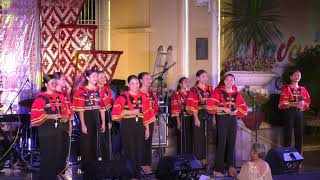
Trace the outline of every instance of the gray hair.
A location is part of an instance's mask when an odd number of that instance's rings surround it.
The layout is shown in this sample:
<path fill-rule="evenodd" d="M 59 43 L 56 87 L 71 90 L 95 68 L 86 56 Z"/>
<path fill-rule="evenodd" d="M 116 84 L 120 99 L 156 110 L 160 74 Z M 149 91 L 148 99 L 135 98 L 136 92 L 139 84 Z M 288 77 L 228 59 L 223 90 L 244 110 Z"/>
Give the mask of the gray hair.
<path fill-rule="evenodd" d="M 257 153 L 259 158 L 264 158 L 266 156 L 267 148 L 265 144 L 257 143 L 258 142 L 254 143 L 253 142 L 252 149 L 255 153 Z"/>

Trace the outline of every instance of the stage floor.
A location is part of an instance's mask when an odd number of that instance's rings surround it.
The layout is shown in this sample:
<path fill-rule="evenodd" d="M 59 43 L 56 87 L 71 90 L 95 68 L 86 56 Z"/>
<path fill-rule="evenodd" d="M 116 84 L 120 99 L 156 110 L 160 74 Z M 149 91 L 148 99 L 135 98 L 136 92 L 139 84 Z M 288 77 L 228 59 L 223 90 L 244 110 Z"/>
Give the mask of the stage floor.
<path fill-rule="evenodd" d="M 288 180 L 286 179 L 295 180 L 305 179 L 312 180 L 320 180 L 320 148 L 319 150 L 307 151 L 302 154 L 305 159 L 303 163 L 304 171 L 302 172 L 289 175 L 281 175 L 273 176 L 273 180 Z M 0 175 L 0 180 L 20 180 L 24 179 L 29 180 L 33 180 L 36 174 L 33 172 L 20 170 L 17 168 L 13 169 L 4 169 Z M 171 132 L 169 132 L 168 147 L 163 155 L 176 155 L 176 150 L 175 143 L 171 143 L 174 141 Z M 72 166 L 72 180 L 82 180 L 82 174 L 78 172 L 78 166 Z M 158 162 L 157 153 L 156 151 L 153 157 L 153 166 L 155 170 Z M 145 179 L 156 180 L 155 175 L 151 175 L 146 177 Z M 223 178 L 214 178 L 215 180 L 226 179 L 233 179 L 230 177 Z M 235 164 L 241 164 L 244 162 L 238 162 Z"/>
<path fill-rule="evenodd" d="M 273 180 L 319 180 L 320 178 L 320 171 L 317 171 L 313 172 L 306 172 L 291 174 L 281 175 L 277 175 L 273 176 Z M 35 174 L 33 173 L 20 171 L 18 170 L 10 170 L 6 169 L 8 170 L 4 170 L 4 173 L 0 175 L 0 179 L 3 180 L 34 180 L 34 178 Z M 82 175 L 80 174 L 75 174 L 72 178 L 72 180 L 82 180 Z M 216 180 L 230 180 L 234 178 L 229 177 L 225 177 L 223 178 L 213 178 Z M 153 175 L 151 176 L 146 177 L 143 179 L 150 180 L 156 180 L 155 176 Z"/>
<path fill-rule="evenodd" d="M 305 152 L 304 155 L 305 160 L 303 164 L 304 166 L 304 171 L 299 173 L 290 174 L 284 175 L 279 175 L 273 176 L 273 180 L 302 180 L 306 179 L 311 180 L 319 180 L 320 178 L 320 150 L 318 151 L 313 151 Z M 2 174 L 0 174 L 0 180 L 23 180 L 21 179 L 29 180 L 33 180 L 35 176 L 35 173 L 30 172 L 16 169 L 13 170 L 9 169 L 4 169 Z M 73 174 L 72 179 L 75 180 L 82 180 L 82 174 L 79 173 L 78 170 L 77 166 L 73 166 L 72 170 Z M 148 176 L 144 179 L 154 180 L 156 179 L 154 175 L 150 175 L 152 176 Z M 221 180 L 225 179 L 226 180 L 231 179 L 233 178 L 227 177 L 223 178 L 215 178 L 215 180 Z M 153 161 L 154 159 L 155 166 L 156 164 L 158 159 L 154 157 Z"/>

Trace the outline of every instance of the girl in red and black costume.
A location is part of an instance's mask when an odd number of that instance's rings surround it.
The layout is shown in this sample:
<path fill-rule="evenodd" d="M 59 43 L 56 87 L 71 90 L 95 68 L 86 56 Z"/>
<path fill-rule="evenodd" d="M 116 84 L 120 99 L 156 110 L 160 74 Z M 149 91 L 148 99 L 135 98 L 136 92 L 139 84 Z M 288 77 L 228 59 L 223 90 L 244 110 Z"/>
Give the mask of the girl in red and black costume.
<path fill-rule="evenodd" d="M 67 160 L 69 150 L 70 142 L 70 136 L 72 132 L 72 121 L 74 118 L 74 114 L 73 109 L 71 105 L 71 102 L 70 95 L 67 91 L 66 87 L 66 83 L 65 76 L 60 72 L 56 72 L 54 73 L 53 74 L 53 78 L 54 77 L 57 83 L 56 88 L 56 93 L 61 96 L 64 100 L 64 106 L 66 107 L 67 111 L 68 122 L 63 124 L 64 127 L 67 133 L 64 134 L 65 138 L 64 136 L 65 141 L 63 142 L 64 144 L 60 147 L 62 148 L 64 152 L 65 158 Z"/>
<path fill-rule="evenodd" d="M 152 79 L 152 78 L 149 73 L 145 72 L 141 72 L 138 76 L 140 83 L 140 92 L 144 94 L 149 100 L 151 103 L 151 105 L 155 115 L 156 116 L 158 115 L 159 107 L 158 96 L 155 90 L 151 87 Z M 155 123 L 151 123 L 149 126 L 150 130 L 150 137 L 149 139 L 145 141 L 145 150 L 144 155 L 143 168 L 144 172 L 148 174 L 152 173 L 151 162 L 152 164 L 152 143 L 153 135 L 156 131 L 157 133 L 158 126 L 156 121 Z"/>
<path fill-rule="evenodd" d="M 188 78 L 184 77 L 181 77 L 178 82 L 177 91 L 172 95 L 171 102 L 171 117 L 175 117 L 177 122 L 177 129 L 182 133 L 179 133 L 177 137 L 178 151 L 182 154 L 191 154 L 193 153 L 192 132 L 192 125 L 193 123 L 192 116 L 186 113 L 186 104 L 188 92 L 187 90 L 189 85 L 188 84 Z"/>
<path fill-rule="evenodd" d="M 64 170 L 66 163 L 66 153 L 62 147 L 68 140 L 68 133 L 66 127 L 66 123 L 67 125 L 69 120 L 68 113 L 69 109 L 65 105 L 64 98 L 55 92 L 56 90 L 56 81 L 53 75 L 45 75 L 44 78 L 45 88 L 44 92 L 38 93 L 36 99 L 32 105 L 31 116 L 31 126 L 38 127 L 40 147 L 40 153 L 41 157 L 40 164 L 40 179 L 56 180 L 58 175 Z"/>
<path fill-rule="evenodd" d="M 99 139 L 103 136 L 100 134 L 105 132 L 105 106 L 102 99 L 104 99 L 104 95 L 100 93 L 99 88 L 97 85 L 98 79 L 98 75 L 96 71 L 92 70 L 86 70 L 85 73 L 86 83 L 85 81 L 85 86 L 80 87 L 73 97 L 73 106 L 75 111 L 79 112 L 79 116 L 81 125 L 80 150 L 82 165 L 83 170 L 85 170 L 86 164 L 91 161 L 95 161 L 102 157 L 102 154 L 101 149 L 98 148 Z"/>
<path fill-rule="evenodd" d="M 54 72 L 53 75 L 57 83 L 56 89 L 56 93 L 60 95 L 64 98 L 65 106 L 66 106 L 68 110 L 67 114 L 68 113 L 69 120 L 70 120 L 68 124 L 65 125 L 67 125 L 66 129 L 67 129 L 70 135 L 71 135 L 72 131 L 72 120 L 74 119 L 74 115 L 73 108 L 71 104 L 71 100 L 70 95 L 67 90 L 66 84 L 66 80 L 64 75 L 60 72 Z"/>
<path fill-rule="evenodd" d="M 298 70 L 293 70 L 290 74 L 291 85 L 286 85 L 282 88 L 278 107 L 283 110 L 285 122 L 284 131 L 285 138 L 284 139 L 285 146 L 291 146 L 292 132 L 293 130 L 294 134 L 295 142 L 295 147 L 297 151 L 301 153 L 303 142 L 303 130 L 304 126 L 303 115 L 303 111 L 308 109 L 311 102 L 311 99 L 305 87 L 299 86 L 299 82 L 301 79 L 301 72 Z"/>
<path fill-rule="evenodd" d="M 233 176 L 235 171 L 234 166 L 234 155 L 236 139 L 237 129 L 237 118 L 241 118 L 247 115 L 247 107 L 243 98 L 235 86 L 235 78 L 232 74 L 228 74 L 223 77 L 218 86 L 214 91 L 210 100 L 209 104 L 213 103 L 213 109 L 208 110 L 211 114 L 216 113 L 217 142 L 215 161 L 214 172 L 216 176 L 223 176 L 225 164 L 227 168 L 230 175 Z M 226 162 L 224 161 L 226 156 Z"/>
<path fill-rule="evenodd" d="M 106 132 L 104 134 L 103 139 L 101 143 L 103 154 L 105 157 L 102 158 L 106 159 L 111 160 L 110 154 L 110 150 L 109 145 L 112 146 L 111 140 L 110 138 L 109 140 L 109 135 L 111 135 L 111 126 L 112 128 L 111 116 L 110 111 L 112 107 L 113 103 L 112 94 L 110 88 L 107 83 L 107 79 L 106 75 L 104 71 L 98 71 L 98 84 L 97 84 L 100 90 L 100 94 L 103 94 L 104 98 L 102 100 L 106 108 L 106 124 L 108 124 L 108 128 L 106 128 Z"/>
<path fill-rule="evenodd" d="M 112 121 L 121 121 L 121 140 L 125 158 L 129 159 L 134 165 L 138 167 L 143 166 L 145 141 L 149 139 L 151 131 L 148 130 L 150 129 L 149 125 L 155 121 L 154 113 L 152 109 L 151 104 L 148 98 L 144 94 L 139 91 L 139 79 L 134 75 L 128 76 L 128 81 L 129 91 L 125 91 L 117 98 L 114 104 L 112 111 Z"/>
<path fill-rule="evenodd" d="M 198 160 L 201 160 L 202 164 L 206 164 L 207 150 L 207 139 L 206 135 L 207 135 L 206 129 L 212 126 L 213 120 L 213 115 L 207 113 L 208 110 L 213 108 L 209 106 L 208 101 L 211 97 L 213 90 L 212 86 L 207 85 L 208 79 L 208 73 L 204 70 L 199 70 L 196 74 L 197 81 L 195 85 L 191 89 L 188 95 L 186 105 L 186 109 L 189 114 L 193 116 L 194 120 L 193 127 L 193 150 Z"/>
<path fill-rule="evenodd" d="M 98 71 L 98 84 L 97 84 L 100 89 L 102 95 L 103 93 L 104 95 L 104 99 L 102 99 L 104 103 L 107 110 L 110 110 L 113 104 L 113 102 L 111 90 L 107 82 L 107 78 L 105 72 L 103 71 Z"/>

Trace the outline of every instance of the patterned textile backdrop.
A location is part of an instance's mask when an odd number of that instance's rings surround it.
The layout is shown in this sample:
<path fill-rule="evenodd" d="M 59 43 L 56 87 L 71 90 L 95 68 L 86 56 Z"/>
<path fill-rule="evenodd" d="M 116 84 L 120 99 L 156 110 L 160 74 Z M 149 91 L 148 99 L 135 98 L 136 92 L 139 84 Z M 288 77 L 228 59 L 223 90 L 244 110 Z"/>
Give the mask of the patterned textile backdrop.
<path fill-rule="evenodd" d="M 24 88 L 21 94 L 16 100 L 13 105 L 13 113 L 20 113 L 25 109 L 18 107 L 18 102 L 22 100 L 32 98 L 36 89 L 37 79 L 36 73 L 40 71 L 36 53 L 37 52 L 36 33 L 36 14 L 37 0 L 0 0 L 0 78 L 0 103 L 4 105 L 0 110 L 0 114 L 6 111 L 10 103 L 14 98 L 19 90 L 28 79 L 29 81 Z"/>
<path fill-rule="evenodd" d="M 42 71 L 45 73 L 50 73 L 58 71 L 59 69 L 58 63 L 57 63 L 59 55 L 59 33 L 58 28 L 63 24 L 76 24 L 79 16 L 79 13 L 84 4 L 84 0 L 41 0 L 41 10 L 40 14 L 41 24 L 41 57 Z"/>
<path fill-rule="evenodd" d="M 67 86 L 68 90 L 71 90 L 74 78 L 75 78 L 76 62 L 74 58 L 76 54 L 77 50 L 90 50 L 94 49 L 94 43 L 96 26 L 82 25 L 62 25 L 58 28 L 59 34 L 59 62 L 55 61 L 56 69 L 66 75 Z"/>
<path fill-rule="evenodd" d="M 95 67 L 105 71 L 109 81 L 112 77 L 120 56 L 123 52 L 111 51 L 95 51 L 95 34 L 96 26 L 88 25 L 77 25 L 76 22 L 78 18 L 79 12 L 83 6 L 84 0 L 41 0 L 41 53 L 42 61 L 41 59 L 42 71 L 45 73 L 62 72 L 66 77 L 68 91 L 74 90 L 82 81 L 82 72 L 87 68 Z M 81 59 L 79 64 L 77 59 Z"/>
<path fill-rule="evenodd" d="M 111 81 L 116 67 L 121 54 L 124 52 L 120 51 L 100 51 L 92 50 L 88 51 L 84 50 L 80 50 L 82 51 L 77 51 L 77 54 L 75 55 L 76 63 L 76 76 L 74 80 L 74 85 L 72 88 L 71 92 L 73 93 L 83 84 L 85 80 L 83 76 L 83 72 L 87 69 L 90 69 L 101 70 L 105 71 L 108 83 Z"/>
<path fill-rule="evenodd" d="M 82 73 L 87 69 L 94 69 L 101 70 L 105 71 L 107 78 L 109 84 L 112 78 L 119 59 L 121 54 L 124 52 L 120 51 L 77 51 L 76 60 L 77 58 L 77 69 Z"/>

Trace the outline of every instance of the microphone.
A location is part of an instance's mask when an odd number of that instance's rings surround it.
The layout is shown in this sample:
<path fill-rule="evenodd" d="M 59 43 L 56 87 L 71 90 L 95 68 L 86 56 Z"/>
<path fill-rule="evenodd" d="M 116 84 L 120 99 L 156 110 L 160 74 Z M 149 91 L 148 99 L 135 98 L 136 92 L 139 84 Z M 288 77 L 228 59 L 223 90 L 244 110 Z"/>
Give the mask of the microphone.
<path fill-rule="evenodd" d="M 246 92 L 250 92 L 250 86 L 246 85 L 244 87 L 244 91 Z"/>
<path fill-rule="evenodd" d="M 164 73 L 167 69 L 168 62 L 166 61 L 164 65 L 163 71 Z"/>
<path fill-rule="evenodd" d="M 28 79 L 27 77 L 26 82 L 30 82 L 29 77 Z"/>

